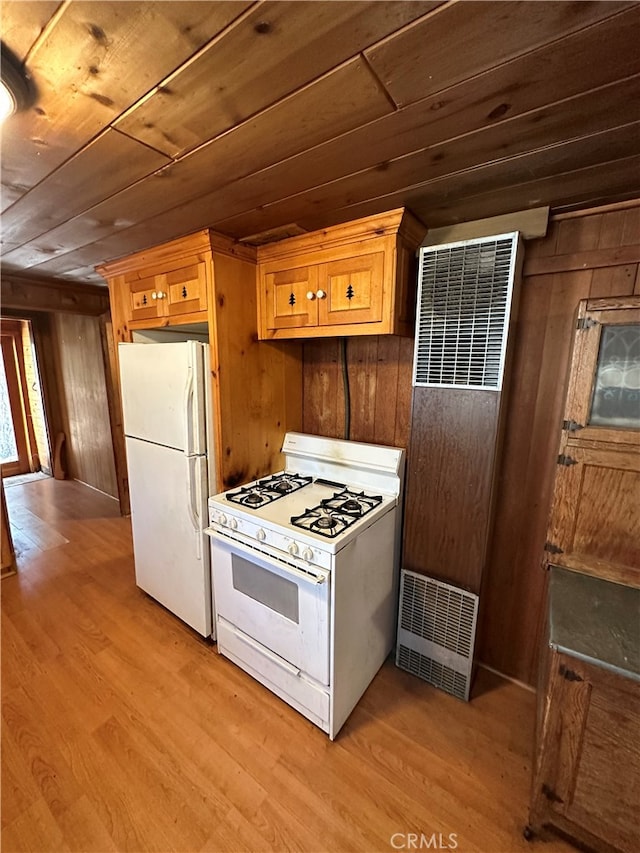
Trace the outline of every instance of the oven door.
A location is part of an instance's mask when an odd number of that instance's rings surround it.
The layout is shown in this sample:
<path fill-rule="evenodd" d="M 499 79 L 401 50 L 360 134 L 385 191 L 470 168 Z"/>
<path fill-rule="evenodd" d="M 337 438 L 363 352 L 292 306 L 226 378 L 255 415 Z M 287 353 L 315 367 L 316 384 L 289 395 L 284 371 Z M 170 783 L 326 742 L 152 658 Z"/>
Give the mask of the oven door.
<path fill-rule="evenodd" d="M 329 685 L 329 636 L 330 572 L 314 566 L 310 570 L 311 574 L 244 545 L 237 541 L 214 535 L 212 543 L 212 571 L 215 604 L 218 615 L 250 637 L 323 685 Z"/>

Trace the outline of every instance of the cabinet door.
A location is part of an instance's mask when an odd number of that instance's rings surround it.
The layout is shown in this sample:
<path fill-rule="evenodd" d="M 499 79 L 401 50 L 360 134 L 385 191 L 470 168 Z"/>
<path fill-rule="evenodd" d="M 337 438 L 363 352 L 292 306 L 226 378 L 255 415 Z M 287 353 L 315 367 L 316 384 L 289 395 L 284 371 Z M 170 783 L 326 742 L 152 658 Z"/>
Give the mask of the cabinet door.
<path fill-rule="evenodd" d="M 615 300 L 593 300 L 584 302 L 579 310 L 566 405 L 566 420 L 572 423 L 573 436 L 583 441 L 604 441 L 637 446 L 640 442 L 640 299 L 616 300 L 621 303 L 620 307 L 614 307 Z"/>
<path fill-rule="evenodd" d="M 266 303 L 266 328 L 274 330 L 292 328 L 300 328 L 317 325 L 318 311 L 318 299 L 316 298 L 318 275 L 317 267 L 313 266 L 268 272 L 264 276 Z"/>
<path fill-rule="evenodd" d="M 549 541 L 554 552 L 552 559 L 553 564 L 611 580 L 640 586 L 640 524 L 638 510 L 640 495 L 640 453 L 610 445 L 603 447 L 589 447 L 574 445 L 565 445 L 564 462 L 558 465 L 549 533 Z"/>
<path fill-rule="evenodd" d="M 541 760 L 534 782 L 534 817 L 544 823 L 549 820 L 574 836 L 589 843 L 598 839 L 604 842 L 605 848 L 631 852 L 640 849 L 640 823 L 638 819 L 638 806 L 640 770 L 640 684 L 565 655 L 555 653 L 553 657 L 552 670 L 547 694 Z"/>
<path fill-rule="evenodd" d="M 382 320 L 384 268 L 384 251 L 360 256 L 337 260 L 320 265 L 318 277 L 318 324 L 329 325 L 378 322 Z"/>
<path fill-rule="evenodd" d="M 170 271 L 163 276 L 163 291 L 166 295 L 166 312 L 170 316 L 200 312 L 207 309 L 206 266 L 204 262 L 198 262 Z"/>
<path fill-rule="evenodd" d="M 163 300 L 157 298 L 160 291 L 156 276 L 139 279 L 126 280 L 126 286 L 128 287 L 130 298 L 130 304 L 129 319 L 133 321 L 155 319 L 162 315 L 163 311 Z"/>
<path fill-rule="evenodd" d="M 618 582 L 640 586 L 640 523 L 637 518 L 640 496 L 640 297 L 625 297 L 616 299 L 586 300 L 580 303 L 575 334 L 547 540 L 547 562 Z"/>

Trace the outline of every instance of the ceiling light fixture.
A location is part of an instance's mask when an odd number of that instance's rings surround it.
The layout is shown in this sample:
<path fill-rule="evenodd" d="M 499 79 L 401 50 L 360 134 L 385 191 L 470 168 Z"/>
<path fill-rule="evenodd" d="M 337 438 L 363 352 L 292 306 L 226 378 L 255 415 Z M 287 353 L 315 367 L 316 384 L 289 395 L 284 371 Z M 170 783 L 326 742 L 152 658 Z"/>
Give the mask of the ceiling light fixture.
<path fill-rule="evenodd" d="M 0 44 L 0 123 L 10 115 L 26 108 L 32 104 L 35 99 L 35 90 L 31 80 L 23 66 L 15 56 L 4 44 Z"/>

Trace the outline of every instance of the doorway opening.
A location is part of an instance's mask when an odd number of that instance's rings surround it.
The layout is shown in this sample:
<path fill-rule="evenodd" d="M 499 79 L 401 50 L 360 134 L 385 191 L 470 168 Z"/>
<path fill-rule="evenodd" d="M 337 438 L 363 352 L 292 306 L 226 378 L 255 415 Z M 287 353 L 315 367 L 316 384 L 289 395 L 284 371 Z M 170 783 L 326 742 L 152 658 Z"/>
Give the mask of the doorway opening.
<path fill-rule="evenodd" d="M 1 358 L 0 363 L 0 470 L 3 478 L 28 475 L 38 471 L 51 476 L 51 447 L 31 322 L 24 319 L 2 317 L 0 323 Z"/>

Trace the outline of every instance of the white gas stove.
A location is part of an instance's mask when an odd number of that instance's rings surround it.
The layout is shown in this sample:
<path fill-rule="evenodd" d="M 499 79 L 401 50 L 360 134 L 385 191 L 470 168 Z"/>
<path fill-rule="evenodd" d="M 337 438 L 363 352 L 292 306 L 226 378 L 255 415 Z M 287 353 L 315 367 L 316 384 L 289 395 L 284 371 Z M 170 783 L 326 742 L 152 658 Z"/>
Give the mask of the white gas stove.
<path fill-rule="evenodd" d="M 333 739 L 391 649 L 394 643 L 404 457 L 400 449 L 288 432 L 284 440 L 285 470 L 208 499 L 212 541 L 212 572 L 219 653 L 224 654 L 323 729 Z"/>

